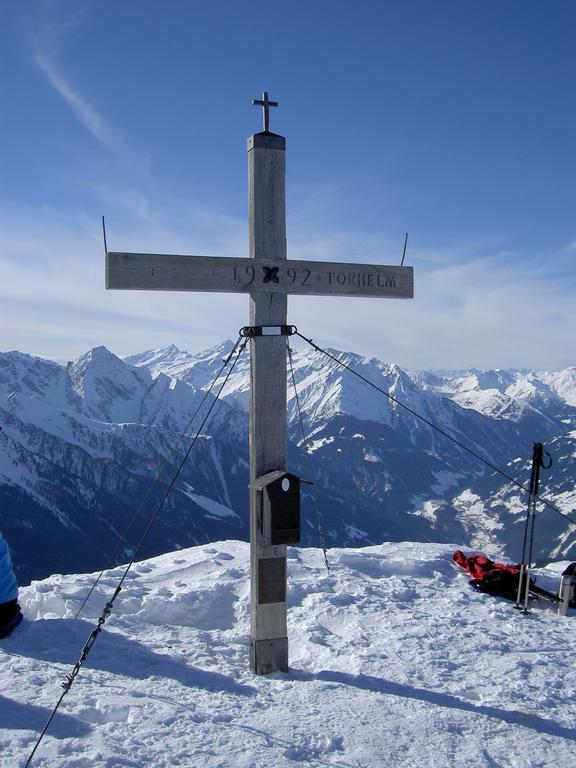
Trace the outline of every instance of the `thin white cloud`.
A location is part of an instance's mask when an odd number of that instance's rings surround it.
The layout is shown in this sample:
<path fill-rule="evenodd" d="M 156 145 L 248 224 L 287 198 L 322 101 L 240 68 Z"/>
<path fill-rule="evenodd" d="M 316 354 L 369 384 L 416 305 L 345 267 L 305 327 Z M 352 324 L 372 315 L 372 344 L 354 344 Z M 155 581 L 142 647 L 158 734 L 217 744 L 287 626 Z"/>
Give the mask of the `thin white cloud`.
<path fill-rule="evenodd" d="M 135 157 L 119 132 L 93 103 L 87 98 L 73 85 L 60 64 L 60 51 L 65 42 L 83 24 L 86 14 L 86 6 L 78 0 L 54 0 L 40 4 L 36 14 L 31 15 L 28 19 L 28 34 L 32 50 L 33 60 L 50 85 L 99 145 L 118 158 L 142 164 L 140 159 Z"/>
<path fill-rule="evenodd" d="M 117 156 L 124 157 L 130 153 L 119 134 L 94 107 L 73 88 L 59 69 L 53 54 L 37 49 L 34 53 L 34 58 L 40 70 L 45 76 L 51 85 L 74 114 L 101 146 Z"/>
<path fill-rule="evenodd" d="M 411 301 L 325 297 L 290 297 L 288 321 L 321 344 L 377 357 L 410 368 L 514 367 L 558 370 L 574 364 L 571 341 L 576 335 L 576 324 L 571 286 L 555 276 L 549 256 L 541 269 L 501 257 L 474 258 L 461 244 L 442 249 L 443 259 L 435 262 L 430 249 L 427 260 L 415 258 L 415 299 Z M 69 212 L 11 212 L 0 220 L 0 304 L 3 316 L 0 326 L 0 347 L 49 356 L 73 357 L 101 343 L 120 355 L 174 343 L 193 352 L 234 336 L 248 320 L 248 297 L 213 294 L 112 291 L 104 290 L 104 262 L 101 234 L 95 222 Z M 171 227 L 159 209 L 156 222 L 124 221 L 113 231 L 114 249 L 230 255 L 246 253 L 245 222 L 213 213 L 214 228 L 192 233 Z M 378 261 L 391 242 L 385 235 L 340 233 L 315 238 L 300 230 L 297 240 L 313 259 L 344 260 L 353 242 L 365 252 L 367 260 Z"/>

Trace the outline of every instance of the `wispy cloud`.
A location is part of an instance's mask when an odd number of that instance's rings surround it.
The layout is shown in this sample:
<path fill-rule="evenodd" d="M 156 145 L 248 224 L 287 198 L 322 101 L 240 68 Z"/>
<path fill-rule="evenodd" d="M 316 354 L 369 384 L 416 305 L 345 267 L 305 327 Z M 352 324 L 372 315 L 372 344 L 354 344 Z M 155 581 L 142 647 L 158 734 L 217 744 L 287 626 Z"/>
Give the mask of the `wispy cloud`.
<path fill-rule="evenodd" d="M 573 312 L 573 292 L 567 282 L 556 277 L 550 257 L 527 270 L 525 262 L 504 259 L 496 248 L 494 257 L 477 257 L 477 246 L 457 243 L 438 251 L 421 247 L 411 262 L 415 267 L 415 299 L 411 301 L 325 297 L 289 297 L 289 321 L 323 345 L 354 351 L 412 368 L 513 367 L 557 370 L 575 364 L 569 340 L 576 336 L 576 317 Z M 120 355 L 173 343 L 195 352 L 234 335 L 248 320 L 248 296 L 104 290 L 104 251 L 96 222 L 51 211 L 37 213 L 11 211 L 0 219 L 0 300 L 4 316 L 0 331 L 0 348 L 18 348 L 22 351 L 71 358 L 101 343 Z M 245 220 L 224 217 L 216 210 L 210 219 L 215 223 L 212 233 L 198 226 L 196 233 L 177 227 L 158 209 L 155 221 L 125 220 L 113 234 L 115 249 L 231 255 L 245 254 Z M 391 241 L 387 234 L 336 232 L 315 236 L 302 230 L 297 234 L 302 254 L 291 248 L 290 257 L 307 254 L 314 259 L 345 260 L 353 243 L 362 246 L 367 260 L 380 261 Z M 197 221 L 205 218 L 207 210 L 200 211 Z"/>
<path fill-rule="evenodd" d="M 512 258 L 495 245 L 491 256 L 484 242 L 474 243 L 470 241 L 431 248 L 419 243 L 409 262 L 415 267 L 415 297 L 413 301 L 391 301 L 375 299 L 307 299 L 291 298 L 290 322 L 296 323 L 303 332 L 334 346 L 396 362 L 402 366 L 416 368 L 454 368 L 479 367 L 560 369 L 575 364 L 568 340 L 576 336 L 576 318 L 573 312 L 573 288 L 553 266 L 562 258 L 557 254 L 548 254 L 540 259 Z M 377 255 L 389 253 L 390 240 L 373 234 L 354 238 L 377 264 L 386 262 Z M 350 235 L 336 235 L 332 248 L 329 235 L 322 240 L 321 251 L 342 254 L 343 243 L 348 248 L 354 240 Z M 312 238 L 308 243 L 312 252 L 318 249 Z"/>
<path fill-rule="evenodd" d="M 56 2 L 42 3 L 36 15 L 30 17 L 28 21 L 28 30 L 33 59 L 46 80 L 81 123 L 101 146 L 118 158 L 134 159 L 133 154 L 120 133 L 96 106 L 75 87 L 63 70 L 60 61 L 60 52 L 67 39 L 73 35 L 83 22 L 86 14 L 84 4 L 80 2 L 71 3 L 67 0 L 60 0 Z"/>
<path fill-rule="evenodd" d="M 129 151 L 117 130 L 112 127 L 96 108 L 77 92 L 59 69 L 55 54 L 37 48 L 34 52 L 34 58 L 39 68 L 51 85 L 78 119 L 92 135 L 97 142 L 116 156 L 125 157 Z"/>

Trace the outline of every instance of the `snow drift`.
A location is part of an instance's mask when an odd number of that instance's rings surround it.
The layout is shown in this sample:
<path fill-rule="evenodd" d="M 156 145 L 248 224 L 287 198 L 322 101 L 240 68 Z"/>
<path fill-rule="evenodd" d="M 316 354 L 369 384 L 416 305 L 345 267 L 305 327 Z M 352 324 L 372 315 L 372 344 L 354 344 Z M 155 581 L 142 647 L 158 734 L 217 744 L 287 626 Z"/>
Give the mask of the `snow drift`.
<path fill-rule="evenodd" d="M 576 758 L 576 673 L 573 662 L 574 617 L 558 618 L 550 607 L 538 603 L 527 618 L 516 612 L 510 603 L 478 594 L 468 587 L 466 576 L 451 561 L 453 546 L 405 543 L 329 551 L 331 573 L 325 571 L 321 550 L 289 549 L 289 605 L 290 673 L 256 678 L 249 673 L 249 549 L 246 543 L 225 541 L 168 554 L 135 565 L 117 601 L 116 608 L 36 755 L 34 766 L 121 767 L 288 768 L 297 764 L 346 768 L 449 766 L 540 768 L 573 765 Z M 80 619 L 74 617 L 95 576 L 54 576 L 21 590 L 25 622 L 0 648 L 0 750 L 3 766 L 22 766 L 61 691 L 60 683 L 72 665 L 123 571 L 107 571 Z M 539 572 L 541 585 L 552 589 L 558 580 L 558 568 Z"/>

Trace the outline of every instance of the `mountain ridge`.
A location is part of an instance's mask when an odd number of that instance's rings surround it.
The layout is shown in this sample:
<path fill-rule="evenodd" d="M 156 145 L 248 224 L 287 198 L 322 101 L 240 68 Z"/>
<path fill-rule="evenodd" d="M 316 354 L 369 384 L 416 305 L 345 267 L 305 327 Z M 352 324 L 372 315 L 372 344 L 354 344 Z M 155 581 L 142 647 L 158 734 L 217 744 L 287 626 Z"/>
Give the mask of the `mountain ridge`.
<path fill-rule="evenodd" d="M 305 545 L 318 544 L 315 504 L 322 510 L 328 546 L 358 546 L 405 538 L 426 541 L 462 540 L 479 547 L 486 545 L 513 559 L 526 503 L 519 491 L 399 404 L 397 400 L 512 475 L 529 476 L 529 459 L 533 440 L 552 445 L 558 472 L 550 488 L 545 476 L 542 485 L 568 514 L 576 505 L 570 486 L 576 394 L 576 368 L 558 372 L 466 371 L 451 379 L 438 373 L 405 371 L 395 364 L 332 349 L 329 354 L 351 366 L 391 395 L 387 398 L 311 347 L 292 350 L 294 381 L 288 376 L 289 465 L 292 471 L 315 481 L 314 490 L 303 497 L 303 540 Z M 193 355 L 174 346 L 120 358 L 100 345 L 65 365 L 17 352 L 0 353 L 0 525 L 15 546 L 24 578 L 47 576 L 48 560 L 30 557 L 30 549 L 47 536 L 57 541 L 59 567 L 65 571 L 99 567 L 164 465 L 171 470 L 157 484 L 143 515 L 148 519 L 189 443 L 183 435 L 192 415 L 205 398 L 196 426 L 215 399 L 206 391 L 235 345 L 226 341 Z M 247 490 L 248 476 L 247 453 L 249 362 L 247 353 L 240 358 L 217 405 L 143 552 L 146 556 L 223 537 L 248 538 Z M 538 557 L 554 551 L 555 556 L 576 556 L 575 536 L 564 530 L 551 512 L 543 510 Z M 130 553 L 134 538 L 122 543 L 121 552 Z M 302 408 L 305 437 L 302 433 L 297 404 Z M 220 504 L 231 514 L 213 515 Z"/>

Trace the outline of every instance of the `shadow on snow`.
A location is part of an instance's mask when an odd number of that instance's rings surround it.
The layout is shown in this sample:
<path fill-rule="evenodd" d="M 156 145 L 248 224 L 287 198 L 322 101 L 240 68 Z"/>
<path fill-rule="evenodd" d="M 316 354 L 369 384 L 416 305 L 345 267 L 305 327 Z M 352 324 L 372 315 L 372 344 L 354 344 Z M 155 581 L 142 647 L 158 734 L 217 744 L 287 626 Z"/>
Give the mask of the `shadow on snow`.
<path fill-rule="evenodd" d="M 493 718 L 511 725 L 519 725 L 551 736 L 564 738 L 576 742 L 576 731 L 535 714 L 503 709 L 494 706 L 478 705 L 465 701 L 451 694 L 413 687 L 367 675 L 353 675 L 342 672 L 325 670 L 314 674 L 299 670 L 291 670 L 291 677 L 298 680 L 330 682 L 354 687 L 363 690 L 424 702 L 438 706 L 462 711 Z"/>
<path fill-rule="evenodd" d="M 84 667 L 142 680 L 157 677 L 170 678 L 186 686 L 204 689 L 208 691 L 229 693 L 233 695 L 252 695 L 256 691 L 252 686 L 244 685 L 221 673 L 191 667 L 183 661 L 167 654 L 155 653 L 144 645 L 120 633 L 102 630 L 84 663 Z M 21 644 L 16 642 L 16 635 L 6 652 L 49 662 L 69 665 L 71 669 L 78 660 L 82 649 L 94 626 L 89 621 L 70 619 L 39 619 L 22 623 L 18 636 L 23 640 Z M 70 668 L 62 672 L 70 673 Z"/>
<path fill-rule="evenodd" d="M 51 708 L 21 703 L 0 695 L 0 729 L 15 730 L 28 730 L 39 732 L 43 729 L 51 713 Z M 50 735 L 59 739 L 84 736 L 92 730 L 91 726 L 85 722 L 71 715 L 58 713 L 51 726 Z"/>

